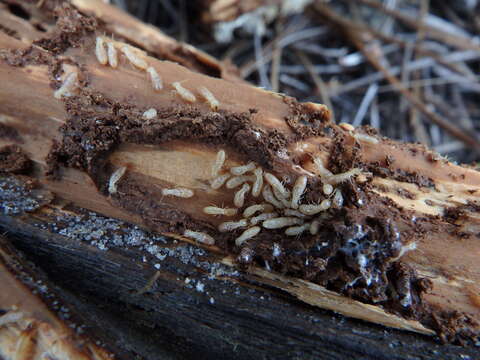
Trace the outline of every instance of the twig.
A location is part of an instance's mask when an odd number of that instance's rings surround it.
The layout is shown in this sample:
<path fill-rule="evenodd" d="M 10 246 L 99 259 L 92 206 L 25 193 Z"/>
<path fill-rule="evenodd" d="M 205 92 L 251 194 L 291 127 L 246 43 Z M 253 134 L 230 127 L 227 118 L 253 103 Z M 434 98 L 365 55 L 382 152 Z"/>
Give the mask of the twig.
<path fill-rule="evenodd" d="M 448 121 L 439 116 L 418 99 L 407 89 L 401 83 L 395 76 L 391 74 L 389 70 L 380 63 L 374 54 L 366 50 L 364 45 L 358 33 L 353 33 L 347 29 L 345 29 L 347 34 L 353 43 L 362 51 L 364 55 L 376 69 L 380 71 L 389 82 L 404 96 L 409 100 L 411 104 L 415 106 L 429 119 L 434 123 L 441 127 L 455 137 L 461 140 L 474 148 L 478 151 L 480 151 L 480 143 L 473 137 L 452 124 Z"/>

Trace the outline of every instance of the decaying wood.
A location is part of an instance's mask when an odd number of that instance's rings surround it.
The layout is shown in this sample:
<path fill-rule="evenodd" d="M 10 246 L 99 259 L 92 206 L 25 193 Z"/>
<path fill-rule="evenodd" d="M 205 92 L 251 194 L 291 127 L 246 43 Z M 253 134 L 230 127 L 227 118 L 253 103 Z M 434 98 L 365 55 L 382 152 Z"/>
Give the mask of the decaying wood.
<path fill-rule="evenodd" d="M 17 144 L 35 163 L 34 179 L 58 197 L 78 206 L 144 226 L 152 230 L 182 238 L 185 229 L 206 233 L 217 241 L 216 246 L 200 245 L 224 258 L 231 265 L 236 248 L 231 244 L 245 229 L 231 233 L 218 233 L 217 228 L 226 219 L 205 214 L 203 208 L 213 205 L 234 208 L 234 190 L 224 187 L 213 189 L 209 185 L 212 178 L 211 170 L 220 149 L 226 150 L 227 158 L 224 168 L 242 166 L 253 160 L 259 167 L 283 180 L 287 193 L 300 176 L 307 175 L 311 185 L 330 182 L 347 194 L 345 207 L 335 214 L 365 214 L 364 218 L 377 217 L 381 211 L 403 227 L 409 238 L 402 238 L 397 260 L 422 277 L 430 279 L 433 287 L 418 299 L 429 312 L 425 325 L 436 330 L 448 340 L 472 336 L 479 330 L 480 310 L 478 299 L 480 274 L 477 260 L 479 251 L 477 206 L 480 187 L 480 174 L 472 169 L 455 165 L 418 146 L 399 144 L 379 137 L 364 130 L 330 124 L 326 106 L 311 103 L 299 104 L 292 99 L 245 85 L 206 76 L 167 61 L 162 61 L 122 41 L 127 38 L 121 26 L 96 24 L 95 18 L 80 17 L 70 6 L 60 10 L 59 22 L 45 36 L 51 40 L 31 43 L 35 36 L 0 34 L 0 109 L 3 125 L 18 132 L 17 141 L 7 137 L 0 139 L 0 145 Z M 379 308 L 344 299 L 310 282 L 268 273 L 253 266 L 249 269 L 257 276 L 258 281 L 292 293 L 302 301 L 366 320 L 405 329 L 431 333 L 421 323 L 388 314 Z M 120 64 L 115 68 L 100 64 L 96 55 L 98 37 L 116 46 Z M 164 91 L 155 91 L 143 64 L 155 69 L 164 84 Z M 195 195 L 190 198 L 165 196 L 162 189 L 192 189 Z M 200 88 L 206 88 L 218 102 L 218 109 L 200 93 Z M 124 176 L 116 178 L 112 188 L 112 173 L 125 167 Z M 306 195 L 316 202 L 321 194 L 308 188 Z M 29 34 L 31 29 L 26 25 L 16 30 L 18 34 Z M 450 326 L 441 323 L 451 319 L 454 312 L 460 314 Z M 337 184 L 337 172 L 345 175 L 345 183 Z M 55 180 L 46 176 L 47 169 L 60 176 Z M 106 30 L 119 35 L 121 39 L 104 36 Z M 319 169 L 319 160 L 326 168 L 330 162 L 337 168 Z M 278 240 L 282 231 L 270 231 Z M 67 81 L 73 72 L 77 76 L 71 83 Z M 70 20 L 76 32 L 64 24 Z M 246 204 L 251 206 L 253 199 L 249 197 Z M 469 334 L 456 334 L 459 329 Z"/>
<path fill-rule="evenodd" d="M 119 345 L 115 349 L 116 358 L 129 359 L 135 354 L 147 359 L 170 358 L 205 358 L 226 357 L 234 359 L 268 358 L 291 358 L 297 356 L 307 359 L 327 357 L 338 359 L 364 358 L 369 359 L 402 359 L 416 356 L 435 360 L 441 352 L 443 359 L 457 359 L 459 355 L 474 356 L 476 350 L 437 343 L 426 336 L 380 327 L 370 323 L 339 317 L 291 300 L 287 293 L 274 290 L 277 285 L 294 287 L 295 282 L 273 281 L 265 288 L 266 278 L 275 279 L 278 275 L 270 273 L 251 275 L 221 264 L 221 257 L 188 244 L 141 231 L 133 226 L 92 213 L 85 212 L 65 204 L 38 206 L 37 211 L 19 216 L 0 215 L 1 230 L 9 230 L 11 241 L 44 269 L 52 280 L 74 293 L 82 295 L 83 301 L 67 296 L 67 301 L 90 322 L 94 321 L 103 331 L 102 343 Z M 21 193 L 21 197 L 39 201 L 36 194 Z M 2 177 L 1 187 L 13 179 Z M 119 355 L 120 350 L 126 351 L 128 356 Z M 85 332 L 90 334 L 93 328 L 86 328 Z"/>

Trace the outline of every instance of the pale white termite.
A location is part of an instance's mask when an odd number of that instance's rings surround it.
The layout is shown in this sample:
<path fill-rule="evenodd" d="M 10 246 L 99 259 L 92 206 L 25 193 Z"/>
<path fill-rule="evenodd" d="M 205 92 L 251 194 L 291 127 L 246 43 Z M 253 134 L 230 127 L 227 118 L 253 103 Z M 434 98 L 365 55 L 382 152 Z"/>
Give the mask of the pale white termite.
<path fill-rule="evenodd" d="M 357 132 L 354 136 L 355 139 L 361 141 L 373 144 L 378 144 L 379 142 L 379 140 L 369 135 L 358 133 Z"/>
<path fill-rule="evenodd" d="M 316 235 L 318 232 L 320 223 L 319 220 L 314 219 L 310 224 L 309 230 L 311 235 Z"/>
<path fill-rule="evenodd" d="M 270 184 L 272 188 L 277 190 L 278 191 L 282 194 L 284 198 L 288 198 L 290 194 L 277 177 L 270 173 L 265 173 L 264 176 L 266 181 Z"/>
<path fill-rule="evenodd" d="M 255 226 L 245 230 L 237 239 L 236 237 L 235 243 L 237 246 L 241 246 L 244 242 L 252 238 L 258 234 L 261 230 L 261 227 L 257 226 Z"/>
<path fill-rule="evenodd" d="M 340 123 L 339 126 L 343 129 L 347 131 L 353 131 L 355 130 L 354 126 L 348 123 Z"/>
<path fill-rule="evenodd" d="M 215 97 L 205 86 L 201 86 L 199 89 L 199 92 L 209 105 L 211 109 L 211 110 L 216 111 L 219 109 L 220 104 L 218 100 Z"/>
<path fill-rule="evenodd" d="M 238 221 L 236 221 L 224 222 L 219 225 L 218 228 L 219 231 L 222 232 L 232 231 L 240 228 L 245 227 L 248 225 L 247 219 L 242 219 Z"/>
<path fill-rule="evenodd" d="M 269 185 L 267 185 L 263 187 L 262 194 L 264 200 L 271 204 L 275 207 L 279 209 L 283 209 L 285 207 L 282 202 L 279 201 L 274 195 Z"/>
<path fill-rule="evenodd" d="M 237 209 L 231 208 L 224 208 L 213 206 L 208 206 L 203 209 L 204 214 L 213 215 L 231 216 L 235 216 L 237 213 Z"/>
<path fill-rule="evenodd" d="M 298 177 L 294 185 L 292 190 L 291 207 L 294 209 L 298 209 L 300 199 L 304 192 L 306 188 L 308 179 L 306 175 L 303 175 Z"/>
<path fill-rule="evenodd" d="M 253 176 L 242 175 L 240 176 L 235 176 L 230 179 L 226 182 L 226 186 L 228 189 L 232 189 L 237 187 L 245 183 L 246 182 L 253 182 L 255 181 L 255 177 Z"/>
<path fill-rule="evenodd" d="M 252 196 L 254 197 L 258 197 L 260 194 L 262 190 L 263 184 L 263 171 L 261 167 L 257 167 L 253 172 L 256 179 L 255 180 L 252 187 Z"/>
<path fill-rule="evenodd" d="M 325 199 L 319 204 L 308 204 L 300 205 L 299 209 L 303 214 L 308 215 L 314 215 L 323 211 L 328 210 L 331 206 L 331 202 L 329 199 Z"/>
<path fill-rule="evenodd" d="M 243 207 L 243 206 L 245 202 L 245 198 L 248 193 L 250 190 L 250 185 L 246 183 L 244 183 L 240 189 L 235 193 L 234 200 L 234 205 L 237 207 Z"/>
<path fill-rule="evenodd" d="M 117 192 L 117 183 L 124 175 L 127 169 L 126 167 L 120 167 L 113 172 L 109 180 L 109 183 L 108 190 L 110 194 L 113 194 Z"/>
<path fill-rule="evenodd" d="M 305 217 L 305 214 L 304 214 L 297 210 L 291 209 L 288 208 L 283 211 L 283 214 L 286 216 Z"/>
<path fill-rule="evenodd" d="M 107 45 L 107 49 L 108 61 L 109 65 L 113 68 L 117 68 L 118 66 L 118 53 L 116 48 L 114 44 L 110 42 L 108 42 Z"/>
<path fill-rule="evenodd" d="M 264 228 L 271 229 L 276 229 L 290 226 L 303 224 L 304 220 L 299 218 L 293 217 L 277 217 L 279 218 L 274 218 L 263 221 L 262 225 Z"/>
<path fill-rule="evenodd" d="M 358 168 L 355 168 L 343 173 L 333 175 L 325 178 L 325 182 L 335 185 L 348 180 L 352 178 L 353 176 L 361 174 L 362 170 Z"/>
<path fill-rule="evenodd" d="M 229 173 L 225 173 L 227 174 L 220 175 L 212 180 L 210 183 L 212 189 L 217 189 L 221 188 L 226 181 L 230 178 L 230 174 Z"/>
<path fill-rule="evenodd" d="M 253 225 L 255 225 L 265 220 L 266 220 L 279 217 L 278 216 L 278 213 L 274 212 L 270 212 L 272 213 L 263 213 L 251 218 L 249 222 Z"/>
<path fill-rule="evenodd" d="M 253 216 L 256 212 L 260 211 L 261 212 L 269 212 L 273 211 L 273 206 L 269 204 L 254 204 L 256 205 L 252 205 L 246 208 L 243 213 L 244 217 L 247 218 Z"/>
<path fill-rule="evenodd" d="M 337 208 L 341 208 L 343 206 L 344 200 L 342 193 L 340 189 L 336 189 L 332 200 L 333 205 Z"/>
<path fill-rule="evenodd" d="M 167 196 L 173 196 L 183 198 L 190 198 L 194 196 L 194 192 L 190 189 L 184 188 L 174 188 L 172 189 L 162 189 L 162 195 Z"/>
<path fill-rule="evenodd" d="M 242 175 L 250 171 L 252 171 L 256 169 L 256 166 L 254 162 L 249 162 L 248 164 L 240 166 L 230 168 L 231 175 L 232 174 L 238 176 Z"/>
<path fill-rule="evenodd" d="M 150 108 L 143 113 L 142 117 L 148 120 L 150 120 L 156 117 L 157 115 L 157 110 L 153 108 Z"/>
<path fill-rule="evenodd" d="M 136 67 L 142 70 L 146 70 L 148 67 L 148 63 L 143 59 L 136 54 L 134 50 L 127 46 L 122 46 L 122 51 L 125 56 L 131 64 L 132 64 Z"/>
<path fill-rule="evenodd" d="M 154 90 L 157 91 L 161 90 L 163 87 L 163 83 L 161 78 L 155 68 L 150 66 L 146 70 L 150 77 L 151 83 Z"/>
<path fill-rule="evenodd" d="M 279 188 L 272 188 L 273 193 L 276 198 L 282 203 L 285 208 L 289 208 L 291 205 L 290 196 L 290 192 L 287 188 L 286 191 L 288 195 L 286 197 L 277 189 Z"/>
<path fill-rule="evenodd" d="M 103 38 L 101 37 L 97 37 L 96 39 L 95 54 L 98 61 L 100 63 L 105 66 L 108 62 L 108 59 L 107 52 L 105 48 L 105 44 Z"/>
<path fill-rule="evenodd" d="M 77 89 L 78 85 L 77 81 L 78 79 L 78 75 L 76 71 L 72 71 L 66 75 L 62 84 L 60 88 L 54 92 L 54 96 L 56 99 L 60 99 L 63 97 L 67 97 L 72 96 L 75 90 Z"/>
<path fill-rule="evenodd" d="M 212 167 L 212 176 L 215 177 L 216 177 L 223 166 L 225 162 L 226 156 L 226 152 L 222 149 L 217 152 L 217 153 L 215 161 Z"/>
<path fill-rule="evenodd" d="M 317 170 L 321 177 L 328 177 L 333 176 L 333 173 L 325 167 L 321 158 L 317 157 L 313 159 L 313 161 L 315 165 Z"/>
<path fill-rule="evenodd" d="M 285 234 L 288 236 L 295 236 L 299 235 L 310 228 L 310 223 L 307 223 L 302 225 L 290 227 L 285 230 Z"/>
<path fill-rule="evenodd" d="M 193 103 L 196 102 L 196 98 L 194 94 L 190 91 L 182 86 L 180 82 L 173 82 L 172 85 L 181 98 L 186 101 L 189 102 Z"/>
<path fill-rule="evenodd" d="M 323 193 L 328 196 L 329 195 L 331 195 L 333 193 L 334 189 L 332 185 L 328 183 L 324 183 L 326 184 L 323 184 Z"/>
<path fill-rule="evenodd" d="M 184 236 L 195 240 L 202 243 L 209 245 L 214 245 L 215 241 L 213 237 L 205 233 L 186 229 L 183 234 Z"/>

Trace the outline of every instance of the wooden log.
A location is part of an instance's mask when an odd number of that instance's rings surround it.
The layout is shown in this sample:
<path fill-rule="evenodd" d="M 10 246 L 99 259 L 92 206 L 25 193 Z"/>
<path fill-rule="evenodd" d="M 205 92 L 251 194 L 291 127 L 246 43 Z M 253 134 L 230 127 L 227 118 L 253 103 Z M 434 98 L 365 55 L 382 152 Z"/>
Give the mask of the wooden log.
<path fill-rule="evenodd" d="M 245 268 L 252 259 L 251 270 L 267 283 L 276 280 L 279 288 L 295 293 L 302 301 L 340 311 L 342 305 L 320 300 L 329 294 L 322 286 L 398 314 L 400 327 L 422 329 L 418 321 L 448 340 L 474 339 L 479 329 L 477 240 L 478 218 L 476 214 L 480 176 L 475 170 L 454 165 L 420 146 L 400 144 L 381 138 L 368 129 L 357 129 L 331 124 L 326 106 L 311 103 L 301 104 L 290 98 L 247 86 L 205 76 L 169 62 L 159 60 L 128 44 L 105 37 L 95 18 L 80 15 L 68 5 L 59 8 L 57 26 L 42 39 L 31 45 L 0 33 L 0 104 L 4 125 L 18 133 L 18 144 L 36 164 L 35 179 L 57 196 L 84 208 L 129 221 L 172 236 L 194 235 L 209 251 L 220 254 L 226 263 L 238 262 Z M 259 235 L 242 245 L 236 243 L 245 229 L 223 232 L 218 230 L 232 225 L 220 225 L 227 219 L 206 214 L 204 208 L 211 205 L 235 208 L 242 197 L 229 187 L 211 188 L 212 166 L 216 161 L 220 149 L 226 152 L 228 160 L 220 170 L 240 173 L 242 169 L 232 169 L 250 162 L 267 174 L 263 181 L 277 189 L 276 211 L 296 223 L 319 221 L 319 233 L 304 232 L 296 238 L 283 235 L 285 229 L 274 229 L 278 222 L 264 222 Z M 291 215 L 296 209 L 290 196 L 299 190 L 294 185 L 305 175 L 308 187 L 302 191 L 304 216 Z M 116 67 L 107 66 L 101 58 L 108 42 L 116 51 L 119 63 Z M 379 323 L 378 317 L 362 315 L 362 310 L 347 301 L 342 312 Z M 238 223 L 245 208 L 270 198 L 264 193 L 261 201 L 249 194 L 233 219 Z M 153 89 L 150 68 L 154 68 L 163 84 L 161 91 Z M 290 279 L 257 271 L 256 265 L 303 280 Z M 191 198 L 174 197 L 169 189 L 186 189 L 195 195 Z M 334 205 L 319 216 L 312 215 L 318 208 L 309 205 L 320 203 Z M 43 175 L 45 169 L 58 176 L 57 181 Z M 12 144 L 12 138 L 3 138 L 1 145 Z M 335 192 L 324 190 L 325 185 L 336 188 Z M 305 230 L 293 227 L 290 232 Z M 251 187 L 256 182 L 248 177 Z"/>
<path fill-rule="evenodd" d="M 226 357 L 234 359 L 261 358 L 291 358 L 297 356 L 307 359 L 322 358 L 347 359 L 355 358 L 374 359 L 403 359 L 417 357 L 436 360 L 440 353 L 443 359 L 456 359 L 461 355 L 475 357 L 477 349 L 441 344 L 427 336 L 386 328 L 362 321 L 346 318 L 296 302 L 286 291 L 276 290 L 278 283 L 272 282 L 266 285 L 264 278 L 236 270 L 221 263 L 221 258 L 192 245 L 146 232 L 126 223 L 63 204 L 42 206 L 32 213 L 24 213 L 20 216 L 0 215 L 1 231 L 8 231 L 10 240 L 48 273 L 49 278 L 62 287 L 60 293 L 83 317 L 84 322 L 97 325 L 84 330 L 88 334 L 98 336 L 105 344 L 116 343 L 115 352 L 120 359 L 122 353 L 147 359 L 168 358 L 205 358 Z M 39 200 L 36 194 L 21 192 L 16 199 L 17 208 L 21 207 L 20 199 Z M 15 179 L 2 177 L 1 186 L 15 181 L 17 190 L 21 188 Z M 103 327 L 105 340 L 93 330 Z M 3 213 L 6 201 L 2 199 L 0 203 Z M 281 282 L 295 287 L 295 281 Z"/>

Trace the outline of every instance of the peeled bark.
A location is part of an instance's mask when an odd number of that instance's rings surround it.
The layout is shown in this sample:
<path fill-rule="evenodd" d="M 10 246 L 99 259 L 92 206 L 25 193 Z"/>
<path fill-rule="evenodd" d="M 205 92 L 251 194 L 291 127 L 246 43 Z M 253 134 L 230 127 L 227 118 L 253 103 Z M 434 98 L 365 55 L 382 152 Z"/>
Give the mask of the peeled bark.
<path fill-rule="evenodd" d="M 480 188 L 480 174 L 473 169 L 452 164 L 418 145 L 400 144 L 378 136 L 370 129 L 353 129 L 331 123 L 326 106 L 298 101 L 246 85 L 207 76 L 168 61 L 162 61 L 131 45 L 102 34 L 115 35 L 117 21 L 81 15 L 71 6 L 65 5 L 58 10 L 58 20 L 46 34 L 31 34 L 28 25 L 18 26 L 16 38 L 0 33 L 0 110 L 4 126 L 17 136 L 3 136 L 0 145 L 18 145 L 36 165 L 32 178 L 59 198 L 108 216 L 119 218 L 186 241 L 196 242 L 184 236 L 186 229 L 213 237 L 215 245 L 198 243 L 221 258 L 223 263 L 236 265 L 258 277 L 258 281 L 290 292 L 305 302 L 369 321 L 428 334 L 433 329 L 447 341 L 474 339 L 480 328 L 478 243 L 478 192 Z M 308 181 L 302 204 L 316 204 L 329 199 L 322 189 L 325 184 L 332 184 L 342 195 L 342 205 L 339 200 L 320 215 L 308 215 L 296 223 L 319 221 L 320 229 L 313 236 L 307 231 L 296 237 L 285 236 L 284 229 L 269 229 L 264 223 L 258 235 L 239 246 L 234 243 L 246 228 L 223 233 L 217 229 L 222 222 L 241 219 L 241 213 L 247 206 L 264 202 L 261 197 L 247 196 L 237 215 L 231 218 L 208 215 L 203 208 L 213 205 L 234 208 L 236 189 L 211 189 L 212 167 L 220 149 L 228 155 L 222 171 L 251 162 L 280 179 L 288 193 L 300 176 L 306 176 Z M 96 50 L 99 37 L 117 49 L 119 65 L 115 68 L 100 63 Z M 142 62 L 155 69 L 162 81 L 162 89 L 156 92 Z M 168 196 L 163 190 L 185 188 L 195 192 L 191 199 Z M 218 104 L 205 95 L 207 88 Z M 271 269 L 272 273 L 260 270 L 259 266 Z M 359 300 L 348 300 L 334 292 Z"/>

